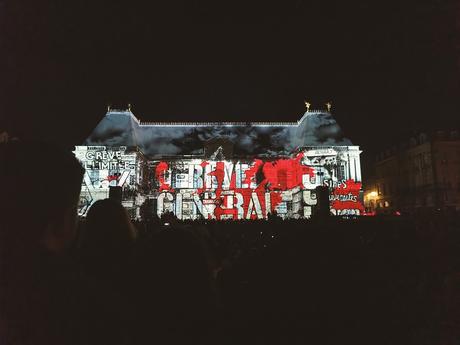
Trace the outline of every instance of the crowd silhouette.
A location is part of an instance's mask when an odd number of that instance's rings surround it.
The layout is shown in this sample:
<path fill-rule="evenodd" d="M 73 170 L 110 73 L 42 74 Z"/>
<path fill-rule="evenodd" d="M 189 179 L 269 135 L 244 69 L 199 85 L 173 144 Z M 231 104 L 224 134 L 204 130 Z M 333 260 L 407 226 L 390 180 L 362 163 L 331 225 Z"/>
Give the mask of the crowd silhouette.
<path fill-rule="evenodd" d="M 44 169 L 42 157 L 30 155 L 30 144 L 18 142 L 0 146 L 0 175 L 3 185 L 0 200 L 1 257 L 0 266 L 0 344 L 112 344 L 417 344 L 455 344 L 460 338 L 460 245 L 459 218 L 457 214 L 426 213 L 417 217 L 363 217 L 355 219 L 324 217 L 307 220 L 282 220 L 278 217 L 253 221 L 177 221 L 168 214 L 163 218 L 149 217 L 143 221 L 131 221 L 121 203 L 108 199 L 95 202 L 84 219 L 76 219 L 76 208 L 83 170 L 73 156 L 43 143 L 40 151 L 54 163 Z"/>

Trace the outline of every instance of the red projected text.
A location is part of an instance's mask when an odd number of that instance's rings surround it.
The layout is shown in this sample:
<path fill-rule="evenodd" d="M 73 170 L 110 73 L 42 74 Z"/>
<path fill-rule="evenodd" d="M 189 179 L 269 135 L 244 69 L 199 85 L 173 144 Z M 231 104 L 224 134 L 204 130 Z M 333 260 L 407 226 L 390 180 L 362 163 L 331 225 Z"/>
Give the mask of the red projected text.
<path fill-rule="evenodd" d="M 339 172 L 329 171 L 323 166 L 308 165 L 309 159 L 303 152 L 292 158 L 285 158 L 272 161 L 263 161 L 258 159 L 248 162 L 187 160 L 170 162 L 160 161 L 155 168 L 156 182 L 158 186 L 157 209 L 158 217 L 167 212 L 172 212 L 180 219 L 265 219 L 271 214 L 276 214 L 284 218 L 309 218 L 314 212 L 314 208 L 317 204 L 315 188 L 323 185 L 330 186 L 331 212 L 335 214 L 360 214 L 363 210 L 359 197 L 361 184 L 352 179 L 344 180 L 339 179 Z"/>

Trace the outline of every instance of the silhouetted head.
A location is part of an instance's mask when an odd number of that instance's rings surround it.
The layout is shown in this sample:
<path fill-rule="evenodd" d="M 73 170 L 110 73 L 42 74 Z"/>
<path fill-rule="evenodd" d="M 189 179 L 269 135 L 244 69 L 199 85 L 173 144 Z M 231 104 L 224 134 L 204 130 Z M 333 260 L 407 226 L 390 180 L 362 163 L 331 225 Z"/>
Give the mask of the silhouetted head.
<path fill-rule="evenodd" d="M 115 254 L 118 252 L 130 247 L 136 239 L 136 232 L 135 228 L 132 224 L 126 211 L 120 203 L 111 199 L 97 200 L 91 207 L 88 212 L 85 226 L 81 236 L 81 248 L 88 253 L 92 254 L 112 252 Z"/>
<path fill-rule="evenodd" d="M 0 145 L 0 178 L 2 185 L 0 195 L 0 225 L 2 240 L 5 247 L 14 246 L 13 244 L 20 244 L 26 251 L 30 251 L 30 247 L 42 247 L 55 252 L 63 251 L 75 238 L 77 209 L 84 169 L 70 151 L 64 151 L 50 144 L 31 142 L 16 142 L 18 141 Z"/>

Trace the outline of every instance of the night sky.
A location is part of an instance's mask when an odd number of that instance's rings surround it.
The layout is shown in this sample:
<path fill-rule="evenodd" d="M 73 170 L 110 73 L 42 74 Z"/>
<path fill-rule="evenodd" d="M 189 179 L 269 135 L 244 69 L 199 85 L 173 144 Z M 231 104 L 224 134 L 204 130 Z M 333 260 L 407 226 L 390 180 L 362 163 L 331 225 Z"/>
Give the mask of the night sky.
<path fill-rule="evenodd" d="M 50 1 L 0 0 L 0 127 L 19 137 L 57 141 L 68 147 L 82 143 L 105 114 L 107 104 L 133 104 L 133 112 L 143 121 L 296 121 L 303 115 L 305 97 L 312 103 L 312 108 L 324 108 L 325 101 L 332 101 L 334 115 L 347 137 L 370 153 L 390 145 L 414 131 L 459 126 L 459 94 L 460 8 L 457 1 L 391 1 L 369 2 L 285 0 L 277 3 L 265 1 L 215 1 L 180 0 L 157 6 L 153 0 L 144 4 L 128 1 Z"/>

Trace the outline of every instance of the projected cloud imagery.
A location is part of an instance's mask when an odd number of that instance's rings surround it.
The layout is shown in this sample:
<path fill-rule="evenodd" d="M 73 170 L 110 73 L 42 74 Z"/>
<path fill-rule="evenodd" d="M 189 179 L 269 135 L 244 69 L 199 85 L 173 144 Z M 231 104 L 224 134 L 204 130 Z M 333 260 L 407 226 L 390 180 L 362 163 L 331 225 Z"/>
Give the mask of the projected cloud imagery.
<path fill-rule="evenodd" d="M 144 154 L 152 158 L 177 155 L 198 154 L 202 152 L 204 142 L 214 138 L 225 138 L 234 144 L 234 154 L 238 156 L 256 156 L 289 155 L 298 147 L 331 145 L 338 146 L 347 146 L 352 145 L 351 141 L 344 137 L 340 128 L 330 113 L 325 111 L 318 111 L 306 112 L 298 122 L 260 123 L 234 123 L 230 122 L 212 123 L 142 123 L 129 111 L 122 111 L 114 110 L 108 112 L 85 142 L 89 146 L 99 145 L 112 146 L 138 146 Z"/>

